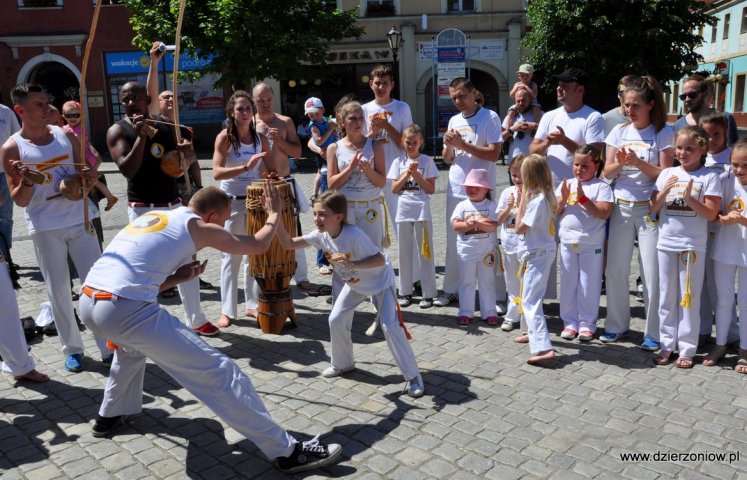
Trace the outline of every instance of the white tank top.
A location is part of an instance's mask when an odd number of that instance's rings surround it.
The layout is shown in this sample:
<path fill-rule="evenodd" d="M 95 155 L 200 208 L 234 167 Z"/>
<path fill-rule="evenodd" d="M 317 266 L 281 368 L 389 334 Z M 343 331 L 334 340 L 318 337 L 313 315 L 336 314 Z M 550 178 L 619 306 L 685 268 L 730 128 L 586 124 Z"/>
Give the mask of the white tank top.
<path fill-rule="evenodd" d="M 90 270 L 84 283 L 92 288 L 112 293 L 128 299 L 155 302 L 161 285 L 177 268 L 189 262 L 196 249 L 188 229 L 189 220 L 201 218 L 188 207 L 180 207 L 170 211 L 153 211 L 143 214 L 128 225 L 116 235 Z"/>
<path fill-rule="evenodd" d="M 247 196 L 247 186 L 255 181 L 260 180 L 260 166 L 263 162 L 259 161 L 255 167 L 235 177 L 221 181 L 220 185 L 220 189 L 229 195 L 238 196 Z M 226 154 L 226 161 L 225 166 L 228 168 L 245 165 L 254 154 L 261 153 L 262 149 L 261 142 L 256 141 L 252 144 L 241 143 L 238 153 L 231 145 Z"/>
<path fill-rule="evenodd" d="M 382 190 L 370 181 L 370 179 L 362 172 L 354 170 L 347 180 L 338 190 L 341 193 L 350 201 L 369 201 L 380 197 Z M 352 161 L 356 152 L 344 145 L 342 140 L 336 142 L 337 146 L 336 160 L 337 160 L 338 171 L 341 171 L 349 165 Z M 369 138 L 363 148 L 363 161 L 373 161 L 373 141 Z"/>
<path fill-rule="evenodd" d="M 51 182 L 43 185 L 34 184 L 33 189 L 33 195 L 29 204 L 24 210 L 29 234 L 70 227 L 79 224 L 83 225 L 83 201 L 72 201 L 60 196 L 52 199 L 47 199 L 59 194 L 60 183 L 65 176 L 76 173 L 74 162 L 73 147 L 62 128 L 50 125 L 50 130 L 53 135 L 53 139 L 49 144 L 42 146 L 34 144 L 17 133 L 11 135 L 18 147 L 21 161 L 32 169 L 51 175 Z M 92 219 L 94 209 L 89 209 Z"/>

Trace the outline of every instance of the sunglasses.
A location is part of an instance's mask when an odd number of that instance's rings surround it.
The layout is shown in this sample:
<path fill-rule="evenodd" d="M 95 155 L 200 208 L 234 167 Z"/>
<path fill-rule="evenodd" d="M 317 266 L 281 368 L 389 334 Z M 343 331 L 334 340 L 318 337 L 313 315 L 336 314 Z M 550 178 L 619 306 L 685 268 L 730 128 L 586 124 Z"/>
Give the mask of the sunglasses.
<path fill-rule="evenodd" d="M 66 113 L 65 112 L 64 117 L 69 118 L 80 118 L 81 114 L 79 113 Z"/>
<path fill-rule="evenodd" d="M 702 92 L 696 91 L 692 92 L 683 93 L 679 95 L 679 99 L 683 101 L 686 99 L 693 99 L 697 98 L 700 94 Z"/>

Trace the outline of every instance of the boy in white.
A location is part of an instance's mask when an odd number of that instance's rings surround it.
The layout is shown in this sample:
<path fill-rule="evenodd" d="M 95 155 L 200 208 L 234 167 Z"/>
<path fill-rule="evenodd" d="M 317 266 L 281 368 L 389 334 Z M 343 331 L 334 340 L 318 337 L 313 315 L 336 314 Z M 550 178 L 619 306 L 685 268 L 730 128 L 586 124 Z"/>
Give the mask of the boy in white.
<path fill-rule="evenodd" d="M 713 245 L 712 256 L 714 263 L 715 278 L 719 278 L 718 298 L 716 309 L 716 345 L 702 363 L 707 366 L 715 366 L 726 353 L 729 331 L 733 323 L 734 300 L 736 292 L 740 319 L 747 319 L 747 219 L 745 215 L 747 203 L 747 141 L 743 138 L 735 143 L 731 158 L 732 171 L 722 174 L 723 194 L 721 208 L 721 214 L 718 219 L 719 229 Z M 739 326 L 739 360 L 734 368 L 739 373 L 747 374 L 747 321 L 740 321 Z M 738 275 L 739 289 L 735 290 Z"/>
<path fill-rule="evenodd" d="M 395 86 L 394 73 L 389 65 L 379 64 L 374 67 L 370 75 L 369 85 L 375 96 L 374 100 L 362 105 L 365 116 L 365 125 L 364 134 L 372 138 L 382 141 L 384 144 L 385 164 L 388 173 L 395 158 L 406 156 L 402 147 L 402 133 L 406 127 L 413 124 L 411 110 L 408 104 L 399 100 L 391 99 L 391 93 Z M 397 203 L 399 196 L 393 193 L 391 187 L 392 180 L 387 178 L 387 183 L 384 189 L 386 203 L 390 216 L 397 212 Z"/>
<path fill-rule="evenodd" d="M 443 161 L 450 165 L 446 204 L 446 221 L 450 222 L 454 210 L 457 204 L 467 198 L 463 184 L 469 172 L 475 168 L 486 169 L 493 185 L 496 180 L 496 162 L 500 154 L 500 145 L 503 141 L 500 118 L 496 113 L 481 107 L 476 103 L 474 86 L 470 80 L 461 76 L 450 83 L 449 92 L 453 103 L 461 111 L 449 120 L 448 128 L 444 135 Z M 456 300 L 459 286 L 459 275 L 458 256 L 455 251 L 456 243 L 456 231 L 447 227 L 447 244 L 445 260 L 445 273 L 443 283 L 443 295 L 433 303 L 438 306 L 445 306 Z"/>
<path fill-rule="evenodd" d="M 469 197 L 457 205 L 451 217 L 452 227 L 457 233 L 457 252 L 459 259 L 459 308 L 458 321 L 460 325 L 468 325 L 474 314 L 475 294 L 478 283 L 480 290 L 480 316 L 490 325 L 497 325 L 498 321 L 496 309 L 495 283 L 496 241 L 497 218 L 496 205 L 489 197 L 489 192 L 493 189 L 491 177 L 486 169 L 472 169 L 463 184 Z"/>
<path fill-rule="evenodd" d="M 578 149 L 574 157 L 573 169 L 575 178 L 563 181 L 556 191 L 558 202 L 558 228 L 560 241 L 561 275 L 560 315 L 565 325 L 560 337 L 570 340 L 578 336 L 579 341 L 589 341 L 593 339 L 597 324 L 602 281 L 605 222 L 611 213 L 614 200 L 610 187 L 594 176 L 602 162 L 600 150 L 593 145 L 584 145 Z"/>
<path fill-rule="evenodd" d="M 438 170 L 431 156 L 420 154 L 424 144 L 422 132 L 417 125 L 409 125 L 403 133 L 403 144 L 407 150 L 407 154 L 394 160 L 387 174 L 387 179 L 392 181 L 392 191 L 399 195 L 395 220 L 397 227 L 400 289 L 399 293 L 403 297 L 399 302 L 401 306 L 410 306 L 413 289 L 413 263 L 421 265 L 418 276 L 421 281 L 423 300 L 419 303 L 420 308 L 428 308 L 432 306 L 433 299 L 437 294 L 434 263 L 432 249 L 432 224 L 430 206 L 430 195 L 435 191 L 435 182 L 438 177 Z M 419 257 L 419 262 L 410 262 L 411 257 Z M 425 246 L 428 246 L 428 255 L 424 255 Z"/>
<path fill-rule="evenodd" d="M 680 368 L 691 368 L 698 341 L 700 318 L 700 295 L 705 269 L 705 256 L 707 240 L 707 223 L 709 218 L 714 218 L 720 208 L 721 186 L 719 177 L 713 172 L 702 166 L 706 156 L 708 141 L 705 132 L 698 127 L 687 127 L 677 132 L 674 151 L 682 166 L 663 169 L 656 182 L 651 208 L 655 212 L 660 212 L 659 238 L 657 243 L 659 266 L 660 296 L 659 310 L 661 349 L 655 359 L 658 364 L 664 365 L 669 363 L 669 357 L 673 351 L 678 350 L 680 355 L 675 365 Z"/>
<path fill-rule="evenodd" d="M 318 197 L 313 208 L 317 229 L 301 237 L 291 238 L 282 226 L 278 231 L 278 238 L 285 249 L 299 249 L 311 246 L 322 249 L 345 285 L 336 297 L 329 319 L 331 350 L 331 365 L 321 373 L 323 377 L 330 378 L 354 370 L 355 366 L 351 331 L 355 308 L 367 298 L 371 297 L 380 318 L 383 332 L 395 362 L 408 383 L 408 395 L 415 397 L 423 396 L 424 386 L 413 350 L 408 341 L 408 333 L 399 316 L 394 289 L 395 275 L 389 259 L 376 247 L 366 233 L 357 227 L 345 223 L 346 199 L 340 192 L 328 191 Z"/>

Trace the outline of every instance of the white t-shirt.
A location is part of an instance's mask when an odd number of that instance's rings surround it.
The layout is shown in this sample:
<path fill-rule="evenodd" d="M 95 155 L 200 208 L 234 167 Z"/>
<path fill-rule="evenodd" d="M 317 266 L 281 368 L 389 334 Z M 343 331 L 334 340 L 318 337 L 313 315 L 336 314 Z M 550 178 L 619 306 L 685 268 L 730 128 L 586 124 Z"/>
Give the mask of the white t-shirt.
<path fill-rule="evenodd" d="M 720 226 L 713 244 L 711 258 L 722 263 L 742 267 L 747 267 L 747 228 L 738 224 Z M 733 210 L 741 212 L 744 218 L 747 204 L 747 186 L 741 185 L 733 173 L 722 174 L 722 183 L 723 193 L 720 213 L 725 214 Z"/>
<path fill-rule="evenodd" d="M 478 108 L 474 115 L 466 118 L 460 113 L 451 117 L 448 124 L 448 130 L 454 130 L 460 134 L 464 142 L 474 145 L 484 147 L 489 145 L 502 143 L 502 131 L 500 117 L 494 112 L 485 108 Z M 495 186 L 496 176 L 496 162 L 482 160 L 462 150 L 456 149 L 449 173 L 449 187 L 454 196 L 466 198 L 466 193 L 463 184 L 467 175 L 472 169 L 478 168 L 487 169 Z"/>
<path fill-rule="evenodd" d="M 558 126 L 562 128 L 566 136 L 580 145 L 594 143 L 600 143 L 604 141 L 604 134 L 605 124 L 601 114 L 587 105 L 576 111 L 569 114 L 562 106 L 543 115 L 539 123 L 535 139 L 547 140 L 548 135 L 556 131 Z M 571 167 L 574 154 L 561 145 L 550 145 L 547 150 L 547 157 L 548 163 L 554 175 L 556 183 L 573 176 Z"/>
<path fill-rule="evenodd" d="M 549 249 L 547 250 L 556 248 L 555 238 L 555 216 L 551 206 L 543 194 L 540 193 L 535 195 L 530 201 L 526 208 L 525 214 L 522 219 L 522 223 L 530 227 L 520 238 L 518 254 L 520 258 L 523 258 L 524 254 L 532 250 Z"/>
<path fill-rule="evenodd" d="M 606 144 L 619 150 L 623 148 L 631 150 L 642 160 L 654 165 L 659 165 L 659 153 L 663 150 L 673 147 L 674 137 L 672 128 L 666 124 L 657 134 L 654 124 L 638 131 L 632 123 L 616 125 L 605 140 Z M 615 182 L 614 193 L 616 198 L 631 201 L 642 201 L 650 199 L 656 179 L 649 177 L 634 166 L 623 166 Z"/>
<path fill-rule="evenodd" d="M 559 218 L 558 229 L 560 242 L 566 244 L 577 244 L 595 246 L 603 245 L 605 238 L 605 227 L 606 221 L 593 216 L 577 201 L 577 190 L 578 178 L 568 180 L 570 192 L 564 211 Z M 587 182 L 582 183 L 584 195 L 591 201 L 614 203 L 614 198 L 610 186 L 597 178 L 593 178 Z M 556 196 L 561 196 L 561 185 L 556 190 Z"/>
<path fill-rule="evenodd" d="M 364 135 L 368 135 L 371 130 L 371 120 L 374 114 L 382 112 L 386 112 L 390 124 L 401 134 L 404 129 L 413 123 L 410 107 L 407 103 L 397 100 L 393 100 L 389 103 L 385 105 L 378 105 L 375 100 L 362 105 L 365 116 L 365 120 Z M 377 137 L 383 139 L 385 145 L 386 167 L 388 171 L 392 163 L 397 157 L 406 155 L 400 146 L 394 141 L 382 130 Z"/>
<path fill-rule="evenodd" d="M 496 232 L 485 232 L 477 228 L 464 232 L 457 232 L 457 252 L 460 258 L 467 260 L 483 258 L 494 249 L 496 242 Z M 461 220 L 466 221 L 472 219 L 477 219 L 486 217 L 497 222 L 496 205 L 492 200 L 485 198 L 481 202 L 475 203 L 468 199 L 461 201 L 456 207 L 452 215 L 450 220 Z"/>
<path fill-rule="evenodd" d="M 344 195 L 348 201 L 369 201 L 380 197 L 382 189 L 377 186 L 360 170 L 353 171 L 338 191 Z M 335 143 L 337 144 L 336 160 L 339 172 L 345 169 L 352 161 L 357 152 L 345 146 L 344 141 L 341 140 Z M 374 162 L 373 141 L 368 139 L 362 149 L 362 156 L 361 161 L 366 162 Z"/>
<path fill-rule="evenodd" d="M 0 147 L 15 133 L 20 130 L 20 126 L 14 112 L 11 109 L 4 105 L 0 104 Z M 2 162 L 0 162 L 0 174 L 5 172 Z"/>
<path fill-rule="evenodd" d="M 529 147 L 534 138 L 531 131 L 523 132 L 517 131 L 512 134 L 512 141 L 510 147 L 509 158 L 511 159 L 520 154 L 530 154 Z M 505 130 L 514 124 L 525 122 L 534 122 L 536 121 L 532 112 L 532 109 L 524 113 L 517 112 L 514 117 L 514 121 L 512 125 L 508 125 L 509 118 L 508 114 L 503 120 L 502 127 Z"/>
<path fill-rule="evenodd" d="M 399 193 L 395 222 L 424 221 L 431 221 L 430 202 L 430 194 L 426 193 L 420 185 L 410 177 Z M 416 159 L 410 159 L 405 156 L 396 158 L 389 169 L 387 175 L 387 179 L 396 180 L 402 176 L 403 172 L 407 171 L 410 164 L 417 162 L 419 173 L 426 179 L 433 179 L 439 176 L 438 170 L 431 156 L 425 155 L 421 155 Z"/>
<path fill-rule="evenodd" d="M 220 184 L 220 189 L 229 195 L 238 196 L 247 196 L 247 188 L 252 182 L 260 180 L 260 168 L 262 165 L 262 159 L 250 170 L 246 171 L 235 177 L 228 179 L 222 180 Z M 255 143 L 251 144 L 240 143 L 240 147 L 237 152 L 232 145 L 227 151 L 225 161 L 225 167 L 230 168 L 246 164 L 250 160 L 252 156 L 262 151 L 261 143 L 258 138 Z"/>
<path fill-rule="evenodd" d="M 690 179 L 693 178 L 692 196 L 702 202 L 705 196 L 713 196 L 722 197 L 721 182 L 718 175 L 704 166 L 693 172 L 687 172 L 679 166 L 664 169 L 658 177 L 654 190 L 658 192 L 662 190 L 669 176 L 676 176 L 678 180 L 672 189 L 668 192 L 665 203 L 660 212 L 657 248 L 666 251 L 681 251 L 692 250 L 705 253 L 707 244 L 707 227 L 708 219 L 696 214 L 683 200 L 683 193 Z"/>
<path fill-rule="evenodd" d="M 303 236 L 304 240 L 311 245 L 323 251 L 326 258 L 333 264 L 335 272 L 340 275 L 341 279 L 354 291 L 363 295 L 374 295 L 394 286 L 395 276 L 389 258 L 385 255 L 385 264 L 379 267 L 363 269 L 347 269 L 341 264 L 333 262 L 330 257 L 335 253 L 344 253 L 351 261 L 355 261 L 367 258 L 381 252 L 373 243 L 365 232 L 356 226 L 344 225 L 341 232 L 336 238 L 332 238 L 328 233 L 315 230 Z"/>
<path fill-rule="evenodd" d="M 499 212 L 505 210 L 508 205 L 508 199 L 512 194 L 514 197 L 514 206 L 504 223 L 501 224 L 500 231 L 500 242 L 505 253 L 510 254 L 515 254 L 518 250 L 520 238 L 515 230 L 516 222 L 516 215 L 520 198 L 517 192 L 517 186 L 510 186 L 502 191 L 497 205 L 496 214 L 496 219 Z"/>
<path fill-rule="evenodd" d="M 720 152 L 715 154 L 707 153 L 705 164 L 705 167 L 710 168 L 714 168 L 720 173 L 725 170 L 725 165 L 730 165 L 730 156 L 732 149 L 731 147 L 727 147 Z"/>

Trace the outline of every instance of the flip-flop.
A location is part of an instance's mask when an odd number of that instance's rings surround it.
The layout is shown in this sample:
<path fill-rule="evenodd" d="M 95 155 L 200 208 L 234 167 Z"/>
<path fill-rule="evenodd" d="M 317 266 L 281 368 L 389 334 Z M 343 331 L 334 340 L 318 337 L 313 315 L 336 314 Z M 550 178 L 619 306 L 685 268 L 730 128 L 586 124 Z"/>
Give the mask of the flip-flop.
<path fill-rule="evenodd" d="M 666 350 L 661 350 L 654 355 L 653 359 L 656 364 L 662 366 L 668 365 L 670 362 L 670 357 L 673 352 Z"/>
<path fill-rule="evenodd" d="M 693 368 L 694 364 L 694 360 L 693 357 L 684 356 L 680 356 L 675 362 L 675 367 L 683 369 L 688 369 Z"/>

